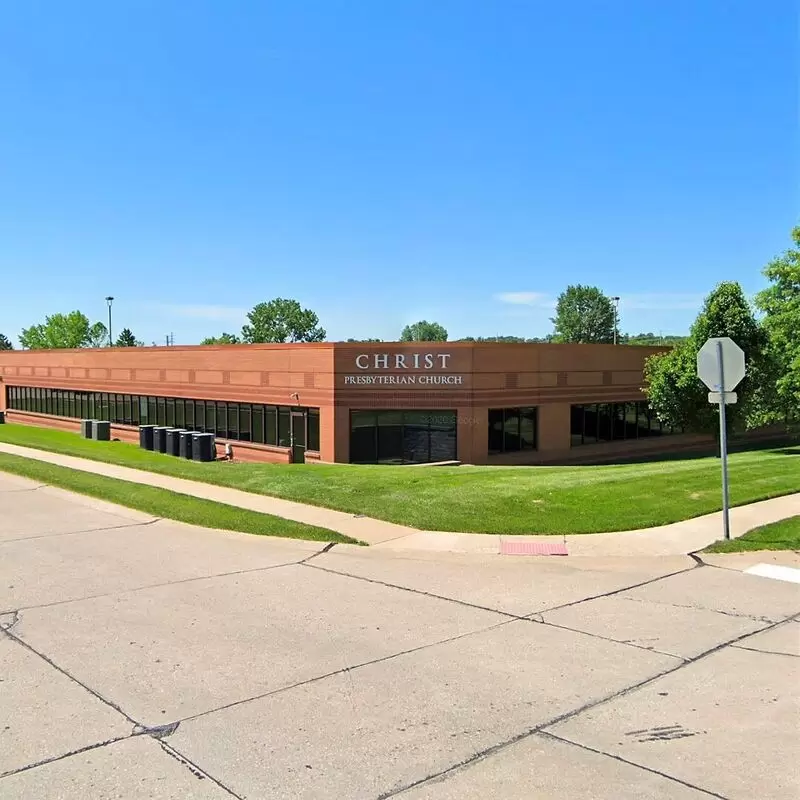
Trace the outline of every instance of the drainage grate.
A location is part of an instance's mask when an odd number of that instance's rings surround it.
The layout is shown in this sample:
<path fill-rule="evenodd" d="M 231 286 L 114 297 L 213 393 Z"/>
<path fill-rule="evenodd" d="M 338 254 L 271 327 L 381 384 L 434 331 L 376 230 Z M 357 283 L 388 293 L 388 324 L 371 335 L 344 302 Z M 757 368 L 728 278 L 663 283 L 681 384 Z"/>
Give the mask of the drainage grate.
<path fill-rule="evenodd" d="M 500 555 L 537 555 L 541 556 L 558 555 L 564 556 L 568 555 L 566 546 L 563 542 L 535 541 L 525 541 L 502 539 L 500 545 Z"/>

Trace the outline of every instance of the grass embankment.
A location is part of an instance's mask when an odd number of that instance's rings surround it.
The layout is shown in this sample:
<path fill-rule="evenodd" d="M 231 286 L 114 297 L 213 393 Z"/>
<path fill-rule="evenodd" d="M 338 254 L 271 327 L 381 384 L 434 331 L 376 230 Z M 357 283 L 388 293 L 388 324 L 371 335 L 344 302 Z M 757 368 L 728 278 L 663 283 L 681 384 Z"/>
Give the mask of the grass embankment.
<path fill-rule="evenodd" d="M 241 508 L 189 496 L 162 489 L 96 475 L 0 452 L 0 472 L 7 472 L 46 484 L 120 505 L 154 516 L 205 527 L 260 535 L 312 540 L 356 543 L 355 540 L 332 531 Z"/>
<path fill-rule="evenodd" d="M 410 467 L 335 465 L 285 465 L 226 463 L 202 464 L 142 450 L 135 446 L 117 442 L 105 443 L 82 439 L 76 434 L 8 423 L 0 428 L 0 441 L 241 489 L 372 517 L 423 529 L 512 534 L 590 533 L 651 527 L 687 519 L 721 509 L 720 466 L 718 458 L 673 458 L 658 462 L 602 466 L 494 468 L 490 467 Z M 730 459 L 731 504 L 739 505 L 800 491 L 800 448 L 773 448 L 733 454 Z"/>
<path fill-rule="evenodd" d="M 778 522 L 769 524 L 755 529 L 738 538 L 730 540 L 721 540 L 709 546 L 704 552 L 711 553 L 727 553 L 766 550 L 795 550 L 800 551 L 800 516 L 794 516 Z"/>

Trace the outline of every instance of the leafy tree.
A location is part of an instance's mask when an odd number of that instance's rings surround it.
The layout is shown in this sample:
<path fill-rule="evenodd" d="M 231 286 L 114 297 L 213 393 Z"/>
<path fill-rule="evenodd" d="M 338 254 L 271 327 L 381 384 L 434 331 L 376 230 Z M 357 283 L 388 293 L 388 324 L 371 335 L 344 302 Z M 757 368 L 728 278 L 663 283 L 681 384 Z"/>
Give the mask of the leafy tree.
<path fill-rule="evenodd" d="M 529 338 L 514 336 L 493 336 L 491 337 L 466 337 L 456 340 L 462 342 L 474 342 L 478 343 L 487 342 L 514 343 L 547 343 L 553 341 L 551 336 L 540 338 L 537 337 Z"/>
<path fill-rule="evenodd" d="M 800 407 L 800 226 L 794 228 L 791 235 L 795 246 L 769 263 L 762 273 L 772 284 L 756 296 L 756 305 L 764 314 L 763 325 L 769 337 L 769 349 L 776 368 L 776 402 L 771 415 L 776 421 L 789 417 L 796 418 Z"/>
<path fill-rule="evenodd" d="M 616 314 L 612 300 L 606 296 L 596 287 L 574 285 L 568 287 L 558 298 L 555 317 L 550 320 L 554 325 L 554 338 L 556 342 L 575 343 L 613 343 L 616 323 Z"/>
<path fill-rule="evenodd" d="M 308 309 L 303 309 L 296 300 L 278 298 L 256 305 L 248 314 L 249 324 L 242 328 L 242 340 L 246 343 L 320 342 L 325 340 L 326 332 L 320 327 L 317 314 Z"/>
<path fill-rule="evenodd" d="M 0 351 L 5 350 L 13 350 L 13 346 L 10 340 L 4 335 L 0 333 Z"/>
<path fill-rule="evenodd" d="M 136 339 L 134 335 L 130 329 L 125 328 L 120 333 L 115 344 L 116 347 L 138 347 L 145 346 L 143 342 Z"/>
<path fill-rule="evenodd" d="M 100 347 L 104 344 L 108 336 L 106 326 L 99 322 L 91 324 L 86 316 L 79 311 L 73 311 L 67 314 L 56 314 L 46 317 L 44 323 L 38 324 L 22 330 L 19 340 L 23 347 L 27 349 L 54 349 Z"/>
<path fill-rule="evenodd" d="M 631 334 L 626 334 L 619 337 L 619 341 L 623 344 L 645 346 L 675 346 L 681 344 L 687 340 L 689 336 L 667 335 L 665 336 L 648 332 L 649 333 Z"/>
<path fill-rule="evenodd" d="M 709 337 L 731 337 L 745 352 L 747 375 L 736 390 L 740 401 L 728 407 L 727 420 L 732 431 L 763 424 L 764 411 L 771 406 L 770 390 L 774 383 L 771 361 L 767 352 L 767 336 L 757 321 L 740 285 L 734 282 L 725 282 L 718 285 L 707 297 L 686 341 L 667 353 L 650 356 L 645 365 L 645 390 L 651 407 L 661 419 L 673 426 L 700 433 L 717 433 L 719 423 L 717 407 L 707 401 L 708 390 L 697 376 L 696 358 L 699 350 Z"/>
<path fill-rule="evenodd" d="M 241 343 L 241 339 L 237 335 L 225 332 L 224 332 L 218 337 L 206 337 L 201 343 L 201 345 L 212 345 L 235 344 Z"/>
<path fill-rule="evenodd" d="M 444 342 L 448 340 L 448 334 L 446 328 L 435 322 L 428 322 L 424 320 L 410 325 L 406 325 L 401 334 L 400 339 L 401 342 L 410 342 L 414 341 L 427 342 Z"/>

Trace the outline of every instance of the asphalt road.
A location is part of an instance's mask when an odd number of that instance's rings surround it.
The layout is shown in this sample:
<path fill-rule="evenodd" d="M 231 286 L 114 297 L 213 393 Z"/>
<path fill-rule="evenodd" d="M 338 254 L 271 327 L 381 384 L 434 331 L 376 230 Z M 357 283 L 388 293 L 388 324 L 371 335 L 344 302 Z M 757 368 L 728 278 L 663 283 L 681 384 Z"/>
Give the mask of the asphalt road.
<path fill-rule="evenodd" d="M 378 552 L 365 548 L 282 541 L 168 523 L 0 474 L 0 797 L 4 800 L 297 799 L 509 800 L 755 798 L 796 800 L 800 793 L 800 585 L 743 574 L 733 566 L 698 566 L 690 557 L 591 559 Z"/>

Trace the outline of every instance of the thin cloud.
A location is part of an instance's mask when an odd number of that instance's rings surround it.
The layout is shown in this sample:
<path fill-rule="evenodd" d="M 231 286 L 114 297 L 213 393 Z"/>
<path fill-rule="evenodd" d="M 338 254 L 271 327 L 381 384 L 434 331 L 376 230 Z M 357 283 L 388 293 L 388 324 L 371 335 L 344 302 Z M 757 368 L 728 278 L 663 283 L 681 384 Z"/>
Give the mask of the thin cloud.
<path fill-rule="evenodd" d="M 511 305 L 537 307 L 542 308 L 550 308 L 554 306 L 555 301 L 548 295 L 544 293 L 534 292 L 507 292 L 494 295 L 494 299 L 502 303 Z"/>

